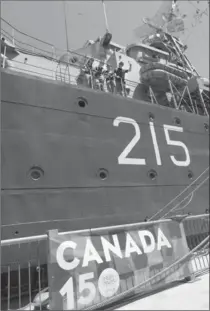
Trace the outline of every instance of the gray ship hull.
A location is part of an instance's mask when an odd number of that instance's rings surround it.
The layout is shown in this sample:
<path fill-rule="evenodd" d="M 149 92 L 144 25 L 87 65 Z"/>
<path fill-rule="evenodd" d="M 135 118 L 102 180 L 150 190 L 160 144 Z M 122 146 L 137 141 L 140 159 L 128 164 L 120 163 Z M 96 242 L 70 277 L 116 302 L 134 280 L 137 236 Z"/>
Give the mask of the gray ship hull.
<path fill-rule="evenodd" d="M 208 177 L 209 155 L 209 133 L 206 129 L 210 119 L 205 117 L 135 100 L 100 92 L 18 74 L 2 70 L 2 195 L 1 199 L 2 205 L 1 221 L 2 225 L 2 239 L 9 239 L 27 236 L 44 234 L 50 229 L 57 229 L 61 231 L 122 224 L 143 221 L 147 218 L 155 219 L 172 214 L 203 214 L 209 207 L 209 190 Z M 145 159 L 146 164 L 119 164 L 118 160 L 121 153 L 131 142 L 138 132 L 132 124 L 120 122 L 117 126 L 115 119 L 120 117 L 129 118 L 135 121 L 139 127 L 140 137 L 131 149 L 127 158 Z M 182 127 L 182 131 L 170 131 L 170 139 L 184 143 L 189 153 L 190 163 L 185 166 L 175 165 L 172 158 L 182 164 L 186 158 L 186 152 L 182 146 L 177 146 L 167 143 L 163 125 Z M 35 181 L 31 173 L 35 167 L 42 172 Z M 153 139 L 150 122 L 154 123 Z M 154 131 L 156 139 L 156 150 L 155 148 Z M 157 147 L 159 151 L 159 165 L 158 154 Z"/>

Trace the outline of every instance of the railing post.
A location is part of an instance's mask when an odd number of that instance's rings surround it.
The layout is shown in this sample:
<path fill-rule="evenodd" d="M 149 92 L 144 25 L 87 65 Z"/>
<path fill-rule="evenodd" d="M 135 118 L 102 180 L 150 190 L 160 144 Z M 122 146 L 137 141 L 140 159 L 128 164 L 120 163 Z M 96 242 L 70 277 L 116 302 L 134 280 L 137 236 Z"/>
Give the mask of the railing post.
<path fill-rule="evenodd" d="M 3 64 L 3 68 L 5 68 L 6 56 L 6 44 L 4 47 L 4 53 Z"/>
<path fill-rule="evenodd" d="M 155 101 L 155 102 L 158 106 L 158 102 L 151 87 L 150 85 L 149 88 L 150 96 L 152 104 L 154 104 L 154 99 Z"/>
<path fill-rule="evenodd" d="M 185 253 L 187 254 L 190 250 L 188 246 L 187 240 L 183 223 L 183 220 L 186 219 L 188 215 L 182 215 L 178 216 L 173 216 L 169 218 L 173 221 L 175 221 L 179 223 L 179 225 L 182 241 L 182 246 Z M 190 263 L 189 261 L 184 267 L 185 275 L 185 281 L 189 281 L 194 279 L 194 276 L 191 274 Z"/>
<path fill-rule="evenodd" d="M 190 94 L 188 86 L 186 86 L 186 87 L 190 101 L 192 108 L 194 113 L 196 114 L 196 112 L 194 108 L 193 102 L 192 101 L 191 94 Z"/>
<path fill-rule="evenodd" d="M 12 36 L 13 40 L 12 41 L 14 46 L 15 44 L 15 31 L 13 27 L 12 30 Z"/>
<path fill-rule="evenodd" d="M 172 84 L 168 76 L 168 79 L 169 85 L 173 100 L 175 108 L 178 109 L 179 109 L 177 103 L 174 93 L 172 86 Z"/>
<path fill-rule="evenodd" d="M 209 115 L 209 114 L 204 101 L 200 88 L 199 89 L 199 94 L 203 107 L 205 112 L 208 117 Z"/>
<path fill-rule="evenodd" d="M 182 94 L 178 105 L 178 110 L 180 108 L 183 98 L 185 94 L 186 88 L 187 87 L 186 85 Z"/>

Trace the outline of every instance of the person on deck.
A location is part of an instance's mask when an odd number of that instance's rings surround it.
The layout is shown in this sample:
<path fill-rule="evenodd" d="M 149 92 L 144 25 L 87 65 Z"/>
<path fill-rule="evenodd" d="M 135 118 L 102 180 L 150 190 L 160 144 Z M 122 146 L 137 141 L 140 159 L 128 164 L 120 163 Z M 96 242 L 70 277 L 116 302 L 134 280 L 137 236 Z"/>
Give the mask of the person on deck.
<path fill-rule="evenodd" d="M 103 63 L 100 63 L 99 66 L 94 69 L 94 85 L 96 89 L 101 89 L 99 90 L 104 91 L 104 72 Z"/>
<path fill-rule="evenodd" d="M 122 61 L 119 63 L 119 67 L 114 71 L 116 75 L 115 82 L 116 80 L 116 91 L 117 95 L 118 93 L 123 96 L 124 94 L 124 96 L 128 95 L 126 93 L 126 91 L 125 74 L 131 71 L 132 70 L 132 66 L 130 62 L 129 64 L 130 66 L 128 70 L 123 69 L 124 64 Z"/>
<path fill-rule="evenodd" d="M 107 64 L 107 69 L 104 73 L 107 87 L 108 92 L 114 93 L 115 91 L 115 85 L 116 87 L 115 80 L 115 74 L 112 70 L 111 72 L 111 65 L 109 64 Z"/>
<path fill-rule="evenodd" d="M 83 67 L 80 74 L 80 78 L 82 79 L 82 83 L 78 83 L 81 84 L 85 85 L 87 86 L 91 88 L 92 88 L 93 84 L 93 68 L 94 58 L 90 58 L 87 62 Z"/>

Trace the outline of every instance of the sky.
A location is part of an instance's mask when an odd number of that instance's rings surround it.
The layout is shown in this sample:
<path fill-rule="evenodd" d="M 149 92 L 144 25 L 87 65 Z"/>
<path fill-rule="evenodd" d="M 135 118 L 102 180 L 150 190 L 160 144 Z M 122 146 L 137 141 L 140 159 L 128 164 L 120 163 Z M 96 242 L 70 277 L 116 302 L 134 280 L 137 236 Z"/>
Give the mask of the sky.
<path fill-rule="evenodd" d="M 66 49 L 65 23 L 64 20 L 64 1 L 13 1 L 3 0 L 1 3 L 1 16 L 21 31 L 29 34 L 40 39 L 51 43 L 61 49 Z M 105 1 L 109 28 L 113 36 L 113 41 L 124 46 L 137 41 L 134 35 L 133 30 L 142 24 L 142 17 L 152 17 L 160 6 L 162 1 L 133 1 L 129 0 L 121 1 Z M 105 32 L 105 26 L 102 3 L 100 0 L 90 1 L 78 1 L 65 1 L 65 5 L 67 21 L 69 48 L 76 49 L 80 47 L 89 39 L 95 40 L 98 36 L 102 36 Z M 187 56 L 202 76 L 209 77 L 209 16 L 203 15 L 202 23 L 193 28 L 190 25 L 192 21 L 192 17 L 197 7 L 202 11 L 208 7 L 207 0 L 197 1 L 186 1 L 182 0 L 180 6 L 184 13 L 188 14 L 186 24 L 188 29 L 184 37 L 184 41 L 188 46 Z"/>

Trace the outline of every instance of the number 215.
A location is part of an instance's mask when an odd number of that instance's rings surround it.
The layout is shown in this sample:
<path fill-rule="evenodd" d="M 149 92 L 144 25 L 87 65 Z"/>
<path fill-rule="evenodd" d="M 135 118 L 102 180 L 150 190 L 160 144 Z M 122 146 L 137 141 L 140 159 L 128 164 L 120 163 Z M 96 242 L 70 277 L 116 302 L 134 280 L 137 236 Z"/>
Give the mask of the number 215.
<path fill-rule="evenodd" d="M 114 120 L 113 125 L 117 127 L 118 127 L 120 123 L 125 123 L 133 125 L 135 129 L 135 135 L 133 138 L 123 151 L 119 156 L 118 159 L 118 163 L 124 165 L 146 165 L 146 160 L 141 158 L 129 158 L 128 155 L 140 139 L 141 135 L 140 128 L 138 124 L 134 119 L 123 117 L 118 117 Z M 177 166 L 188 166 L 190 163 L 190 157 L 188 149 L 184 143 L 179 141 L 172 140 L 169 135 L 169 131 L 183 132 L 183 128 L 181 127 L 174 126 L 168 125 L 163 125 L 163 127 L 167 144 L 173 146 L 178 146 L 182 148 L 184 150 L 186 158 L 183 162 L 178 160 L 172 155 L 170 157 L 173 163 Z M 162 165 L 162 164 L 159 147 L 158 144 L 155 130 L 153 122 L 149 122 L 151 135 L 156 158 L 157 165 Z"/>

